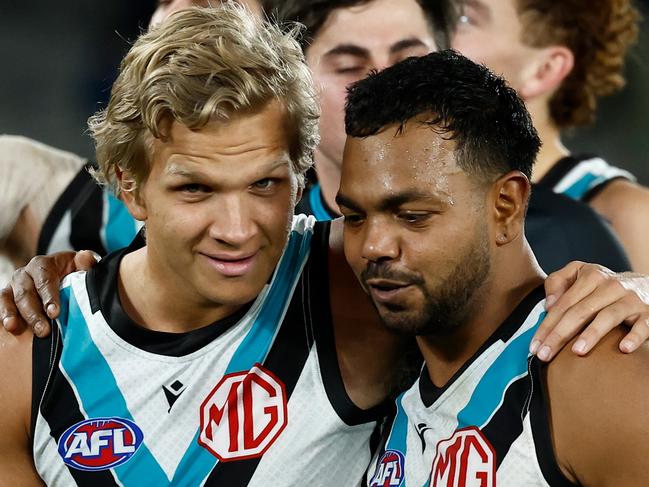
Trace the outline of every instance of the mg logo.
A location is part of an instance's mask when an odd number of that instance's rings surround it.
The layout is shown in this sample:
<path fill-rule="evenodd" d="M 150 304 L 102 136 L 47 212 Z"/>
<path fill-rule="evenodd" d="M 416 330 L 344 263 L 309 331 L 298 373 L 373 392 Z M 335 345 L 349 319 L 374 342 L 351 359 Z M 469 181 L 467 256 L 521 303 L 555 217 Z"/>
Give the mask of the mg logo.
<path fill-rule="evenodd" d="M 496 455 L 494 449 L 478 428 L 472 426 L 456 431 L 450 438 L 440 441 L 437 446 L 435 458 L 433 462 L 430 485 L 434 487 L 496 487 Z"/>
<path fill-rule="evenodd" d="M 221 461 L 228 461 L 259 457 L 263 455 L 278 437 L 288 422 L 286 396 L 284 384 L 269 371 L 263 368 L 259 363 L 247 371 L 225 375 L 202 403 L 200 411 L 200 434 L 198 442 Z"/>

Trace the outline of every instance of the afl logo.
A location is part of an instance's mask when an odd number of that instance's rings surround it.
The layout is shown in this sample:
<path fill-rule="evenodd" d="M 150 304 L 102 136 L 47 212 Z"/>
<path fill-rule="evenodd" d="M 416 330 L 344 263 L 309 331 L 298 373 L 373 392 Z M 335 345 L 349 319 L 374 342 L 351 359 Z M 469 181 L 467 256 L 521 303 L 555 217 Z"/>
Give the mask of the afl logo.
<path fill-rule="evenodd" d="M 128 461 L 136 452 L 142 443 L 143 439 L 143 431 L 133 422 L 126 419 L 114 417 L 94 418 L 79 422 L 67 429 L 61 437 L 58 443 L 58 451 L 64 462 L 68 465 L 78 470 L 93 471 L 106 470 L 120 465 Z"/>
<path fill-rule="evenodd" d="M 404 456 L 401 452 L 394 450 L 386 450 L 378 463 L 376 471 L 370 482 L 370 487 L 387 487 L 400 486 L 403 479 L 404 463 L 405 461 Z"/>

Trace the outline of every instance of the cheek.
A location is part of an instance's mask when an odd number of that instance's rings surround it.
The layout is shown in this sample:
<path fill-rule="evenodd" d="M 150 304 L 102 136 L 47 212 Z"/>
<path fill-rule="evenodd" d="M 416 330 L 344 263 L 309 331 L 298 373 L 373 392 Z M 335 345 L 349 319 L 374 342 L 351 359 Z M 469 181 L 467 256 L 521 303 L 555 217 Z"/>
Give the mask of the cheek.
<path fill-rule="evenodd" d="M 160 233 L 166 241 L 170 242 L 181 240 L 186 240 L 200 235 L 208 231 L 210 218 L 210 210 L 207 206 L 203 207 L 199 204 L 191 205 L 191 209 L 188 205 L 175 204 L 177 205 L 170 205 L 164 208 L 160 207 L 151 211 L 147 223 L 147 231 L 152 232 Z"/>
<path fill-rule="evenodd" d="M 346 260 L 356 275 L 359 276 L 365 266 L 365 264 L 361 256 L 362 240 L 359 234 L 357 234 L 345 229 L 343 239 L 343 248 Z"/>

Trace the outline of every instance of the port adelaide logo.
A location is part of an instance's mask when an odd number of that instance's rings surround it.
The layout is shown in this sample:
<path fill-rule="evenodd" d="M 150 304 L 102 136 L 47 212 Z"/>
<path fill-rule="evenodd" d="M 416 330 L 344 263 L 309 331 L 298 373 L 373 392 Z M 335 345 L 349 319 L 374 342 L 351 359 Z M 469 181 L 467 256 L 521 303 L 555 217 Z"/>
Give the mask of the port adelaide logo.
<path fill-rule="evenodd" d="M 136 453 L 143 440 L 143 431 L 133 422 L 124 418 L 112 417 L 105 418 L 93 418 L 76 423 L 65 431 L 58 442 L 58 451 L 65 463 L 78 470 L 93 471 L 107 470 L 125 463 Z"/>

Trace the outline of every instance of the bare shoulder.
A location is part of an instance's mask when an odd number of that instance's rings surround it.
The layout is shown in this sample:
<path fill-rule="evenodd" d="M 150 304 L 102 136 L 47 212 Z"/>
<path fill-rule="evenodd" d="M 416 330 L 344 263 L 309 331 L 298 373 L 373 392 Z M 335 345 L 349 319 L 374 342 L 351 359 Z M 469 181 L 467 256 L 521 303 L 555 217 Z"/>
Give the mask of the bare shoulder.
<path fill-rule="evenodd" d="M 599 194 L 593 198 L 590 204 L 594 210 L 608 220 L 619 237 L 630 259 L 633 269 L 638 272 L 649 273 L 649 255 L 646 251 L 646 242 L 649 237 L 649 227 L 646 223 L 646 216 L 649 212 L 649 189 L 627 180 L 620 180 L 611 181 Z"/>
<path fill-rule="evenodd" d="M 649 418 L 646 407 L 649 402 L 649 346 L 645 345 L 637 353 L 627 354 L 619 353 L 618 344 L 625 332 L 619 327 L 612 331 L 586 357 L 579 357 L 570 351 L 571 344 L 567 345 L 548 367 L 547 378 L 552 433 L 557 460 L 567 476 L 585 485 L 645 485 L 649 474 Z"/>
<path fill-rule="evenodd" d="M 0 390 L 0 450 L 0 485 L 5 485 L 1 482 L 8 482 L 6 485 L 43 485 L 34 468 L 30 446 L 31 397 L 32 387 L 32 347 L 33 335 L 29 332 L 25 332 L 19 335 L 13 335 L 0 328 Z"/>
<path fill-rule="evenodd" d="M 611 182 L 591 200 L 590 205 L 598 212 L 614 223 L 622 212 L 646 211 L 649 207 L 649 189 L 634 182 L 624 179 L 619 179 Z"/>

